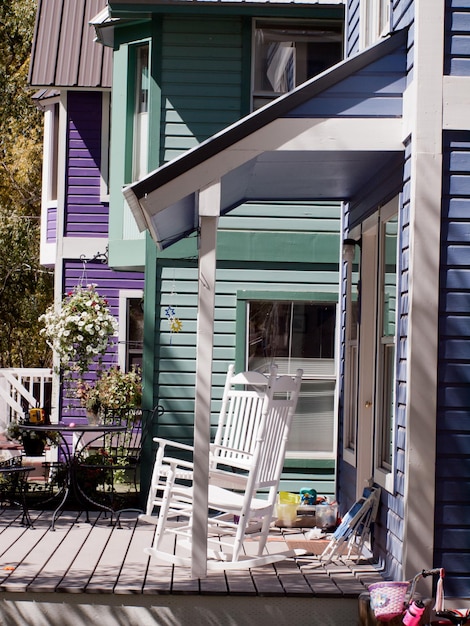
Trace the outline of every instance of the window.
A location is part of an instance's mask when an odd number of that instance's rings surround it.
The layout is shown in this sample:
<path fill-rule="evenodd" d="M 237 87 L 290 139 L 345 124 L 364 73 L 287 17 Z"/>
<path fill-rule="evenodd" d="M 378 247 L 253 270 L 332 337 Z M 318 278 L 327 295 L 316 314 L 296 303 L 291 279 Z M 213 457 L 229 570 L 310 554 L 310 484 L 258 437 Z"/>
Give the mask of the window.
<path fill-rule="evenodd" d="M 120 292 L 119 307 L 119 363 L 127 372 L 134 365 L 142 368 L 143 352 L 143 336 L 144 326 L 143 303 L 143 293 L 139 290 L 124 290 Z"/>
<path fill-rule="evenodd" d="M 379 310 L 378 314 L 379 324 L 377 376 L 378 383 L 376 405 L 378 410 L 376 414 L 378 439 L 376 445 L 377 467 L 388 472 L 391 470 L 393 455 L 394 406 L 395 374 L 395 346 L 397 283 L 397 216 L 395 215 L 385 221 L 381 222 L 381 230 L 379 246 L 380 256 L 380 289 Z"/>
<path fill-rule="evenodd" d="M 390 28 L 389 24 L 390 20 L 390 0 L 361 0 L 361 22 L 362 26 L 361 30 L 362 44 L 362 48 L 370 46 L 382 36 L 389 33 Z"/>
<path fill-rule="evenodd" d="M 58 169 L 59 147 L 59 103 L 55 102 L 45 108 L 44 135 L 44 155 L 43 178 L 43 199 L 46 204 L 56 206 L 58 195 Z"/>
<path fill-rule="evenodd" d="M 135 48 L 135 74 L 136 78 L 135 85 L 134 113 L 133 172 L 133 180 L 138 180 L 148 173 L 148 120 L 149 98 L 149 44 L 140 45 Z"/>
<path fill-rule="evenodd" d="M 111 100 L 109 91 L 102 94 L 102 119 L 101 142 L 101 163 L 100 174 L 101 178 L 100 185 L 100 196 L 102 201 L 109 201 L 109 161 L 111 122 Z"/>
<path fill-rule="evenodd" d="M 357 430 L 358 398 L 358 340 L 359 286 L 359 267 L 352 258 L 347 264 L 346 271 L 346 287 L 345 350 L 345 365 L 344 414 L 343 446 L 345 457 L 349 457 L 347 461 L 354 465 L 355 461 Z M 360 256 L 356 250 L 356 258 Z"/>
<path fill-rule="evenodd" d="M 322 72 L 341 60 L 343 51 L 342 34 L 342 27 L 339 23 L 326 21 L 278 22 L 270 20 L 256 22 L 254 36 L 253 109 L 257 109 L 276 97 L 291 90 L 305 81 Z"/>
<path fill-rule="evenodd" d="M 291 458 L 332 458 L 335 450 L 335 382 L 336 302 L 287 301 L 259 300 L 252 299 L 247 302 L 248 335 L 247 340 L 247 364 L 249 369 L 266 372 L 272 363 L 278 364 L 280 374 L 286 373 L 293 374 L 299 366 L 304 370 L 303 381 L 297 409 L 289 439 L 287 456 Z"/>

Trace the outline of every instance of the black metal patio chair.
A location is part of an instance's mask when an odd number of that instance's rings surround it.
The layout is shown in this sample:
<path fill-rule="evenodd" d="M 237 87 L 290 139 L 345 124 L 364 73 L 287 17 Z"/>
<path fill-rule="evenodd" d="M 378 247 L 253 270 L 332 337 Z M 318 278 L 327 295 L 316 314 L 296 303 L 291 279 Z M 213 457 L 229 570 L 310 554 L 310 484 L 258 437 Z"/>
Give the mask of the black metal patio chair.
<path fill-rule="evenodd" d="M 75 450 L 77 481 L 80 491 L 90 505 L 115 514 L 118 520 L 122 512 L 129 510 L 142 512 L 142 508 L 138 506 L 141 462 L 143 449 L 152 436 L 155 422 L 164 412 L 162 406 L 158 405 L 152 410 L 135 409 L 110 412 L 102 418 L 102 424 L 117 424 L 126 426 L 125 430 L 108 434 L 96 433 L 92 436 L 79 442 L 80 449 Z"/>
<path fill-rule="evenodd" d="M 21 523 L 32 528 L 32 521 L 30 517 L 26 500 L 26 495 L 28 487 L 28 475 L 34 470 L 33 466 L 22 465 L 22 457 L 18 455 L 6 460 L 0 462 L 0 504 L 2 507 L 9 506 L 13 507 L 18 505 L 22 511 Z"/>

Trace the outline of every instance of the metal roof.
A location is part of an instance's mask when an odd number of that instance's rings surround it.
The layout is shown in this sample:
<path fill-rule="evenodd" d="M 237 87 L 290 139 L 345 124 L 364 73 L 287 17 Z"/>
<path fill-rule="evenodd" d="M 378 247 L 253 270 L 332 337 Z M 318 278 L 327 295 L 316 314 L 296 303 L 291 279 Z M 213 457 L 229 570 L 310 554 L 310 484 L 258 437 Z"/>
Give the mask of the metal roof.
<path fill-rule="evenodd" d="M 89 22 L 106 6 L 106 0 L 38 0 L 38 2 L 29 76 L 29 83 L 35 87 L 111 88 L 112 74 L 112 51 L 94 42 L 95 32 Z"/>
<path fill-rule="evenodd" d="M 373 183 L 376 187 L 385 184 L 399 186 L 402 180 L 401 172 L 403 153 L 401 115 L 369 114 L 339 117 L 333 112 L 321 116 L 293 115 L 304 103 L 321 98 L 324 93 L 376 61 L 399 51 L 402 66 L 401 89 L 404 89 L 406 68 L 405 59 L 406 31 L 401 31 L 359 54 L 343 62 L 239 121 L 124 189 L 124 194 L 140 229 L 148 228 L 153 238 L 162 250 L 198 229 L 198 191 L 220 179 L 221 184 L 221 214 L 225 213 L 246 201 L 267 200 L 310 200 L 321 199 L 354 201 Z M 402 98 L 398 90 L 396 96 Z"/>

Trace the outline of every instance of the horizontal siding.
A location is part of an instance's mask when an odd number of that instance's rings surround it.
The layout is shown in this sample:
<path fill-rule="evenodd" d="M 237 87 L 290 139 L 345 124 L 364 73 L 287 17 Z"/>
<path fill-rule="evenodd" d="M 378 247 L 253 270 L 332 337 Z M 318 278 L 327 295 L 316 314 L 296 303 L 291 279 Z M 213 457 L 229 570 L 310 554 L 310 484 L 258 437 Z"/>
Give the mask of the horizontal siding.
<path fill-rule="evenodd" d="M 346 57 L 349 57 L 359 52 L 360 38 L 360 0 L 350 0 L 347 2 L 346 27 L 346 35 L 345 39 L 346 43 Z"/>
<path fill-rule="evenodd" d="M 121 290 L 144 290 L 144 278 L 142 273 L 134 272 L 118 272 L 113 270 L 99 261 L 89 262 L 84 265 L 80 262 L 67 260 L 64 263 L 64 282 L 63 291 L 66 295 L 79 285 L 96 284 L 98 293 L 108 300 L 111 313 L 122 323 L 126 323 L 126 320 L 119 320 L 119 296 Z M 84 417 L 83 409 L 76 409 L 77 402 L 74 397 L 68 398 L 63 395 L 62 400 L 62 416 L 65 421 L 79 416 Z M 103 357 L 103 367 L 105 368 L 117 363 L 117 343 L 114 344 Z M 64 395 L 67 390 L 61 390 Z"/>
<path fill-rule="evenodd" d="M 155 335 L 155 379 L 159 385 L 155 388 L 156 399 L 166 409 L 159 423 L 158 435 L 188 443 L 193 441 L 196 362 L 197 300 L 197 262 L 180 261 L 170 262 L 159 260 L 157 284 L 161 286 L 158 293 L 157 328 Z M 313 292 L 324 292 L 329 295 L 337 293 L 337 271 L 323 272 L 305 264 L 288 269 L 276 269 L 273 264 L 219 263 L 216 280 L 213 367 L 213 391 L 211 421 L 215 430 L 228 364 L 235 361 L 237 345 L 237 292 L 241 290 L 283 292 L 306 292 L 306 297 Z M 307 461 L 304 468 L 286 469 L 281 488 L 297 491 L 303 485 L 316 483 L 319 491 L 333 496 L 335 475 L 334 467 L 329 466 L 322 474 L 316 461 Z M 183 324 L 179 333 L 171 333 L 167 314 L 168 307 L 174 308 L 174 314 Z M 244 341 L 244 337 L 238 337 L 238 341 Z"/>
<path fill-rule="evenodd" d="M 457 76 L 470 76 L 470 7 L 469 3 L 462 0 L 447 0 L 448 9 L 446 18 L 445 39 L 445 74 Z"/>
<path fill-rule="evenodd" d="M 406 84 L 406 52 L 404 48 L 387 55 L 322 92 L 300 106 L 290 111 L 287 117 L 364 117 L 368 116 L 381 117 L 398 117 L 402 115 L 402 97 Z"/>
<path fill-rule="evenodd" d="M 100 197 L 101 187 L 100 169 L 101 163 L 101 126 L 102 98 L 101 93 L 68 92 L 67 173 L 65 232 L 66 236 L 106 237 L 108 233 L 108 204 L 102 202 Z"/>
<path fill-rule="evenodd" d="M 163 18 L 161 87 L 162 91 L 162 161 L 168 161 L 224 128 L 241 117 L 241 103 L 242 33 L 241 18 L 222 19 L 206 16 L 200 19 L 182 20 L 177 17 L 167 17 Z"/>
<path fill-rule="evenodd" d="M 441 265 L 439 319 L 439 355 L 436 477 L 435 562 L 446 569 L 446 596 L 470 597 L 470 550 L 470 525 L 468 511 L 468 504 L 470 493 L 470 418 L 469 368 L 470 360 L 469 340 L 470 334 L 470 257 L 469 253 L 470 229 L 470 133 L 444 133 L 444 188 L 441 235 Z"/>
<path fill-rule="evenodd" d="M 158 399 L 166 408 L 164 419 L 161 423 L 163 429 L 177 427 L 181 421 L 192 424 L 195 372 L 197 285 L 197 268 L 178 264 L 161 264 L 159 268 L 161 289 L 159 307 L 158 332 L 155 336 L 158 359 L 156 375 L 159 382 Z M 337 293 L 337 272 L 322 272 L 304 268 L 295 268 L 290 271 L 256 267 L 227 267 L 217 269 L 214 351 L 214 399 L 220 399 L 228 364 L 235 361 L 237 291 L 246 290 L 252 291 L 299 292 L 311 293 L 315 291 Z M 171 334 L 165 312 L 168 306 L 174 307 L 176 316 L 183 322 L 182 332 Z M 218 410 L 215 406 L 214 421 Z M 180 412 L 182 402 L 185 410 Z M 192 439 L 192 429 L 188 437 Z"/>
<path fill-rule="evenodd" d="M 337 202 L 294 203 L 248 203 L 234 209 L 220 219 L 219 230 L 233 231 L 232 230 L 253 232 L 254 231 L 328 233 L 339 234 L 340 215 L 341 205 Z"/>
<path fill-rule="evenodd" d="M 47 209 L 47 217 L 46 240 L 47 243 L 54 243 L 57 239 L 57 207 L 51 207 Z"/>

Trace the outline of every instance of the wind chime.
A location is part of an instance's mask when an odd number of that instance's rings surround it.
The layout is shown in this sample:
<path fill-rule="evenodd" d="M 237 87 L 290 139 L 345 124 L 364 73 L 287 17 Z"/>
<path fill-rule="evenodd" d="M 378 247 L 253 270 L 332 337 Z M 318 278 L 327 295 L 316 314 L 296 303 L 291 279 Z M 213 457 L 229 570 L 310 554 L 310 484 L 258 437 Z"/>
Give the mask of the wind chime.
<path fill-rule="evenodd" d="M 183 325 L 180 319 L 176 315 L 176 309 L 174 305 L 170 305 L 165 309 L 165 314 L 168 320 L 170 332 L 170 346 L 172 342 L 172 337 L 174 333 L 179 333 L 182 329 Z M 170 302 L 174 303 L 176 295 L 175 292 L 175 285 L 173 281 L 172 290 L 170 296 Z"/>

